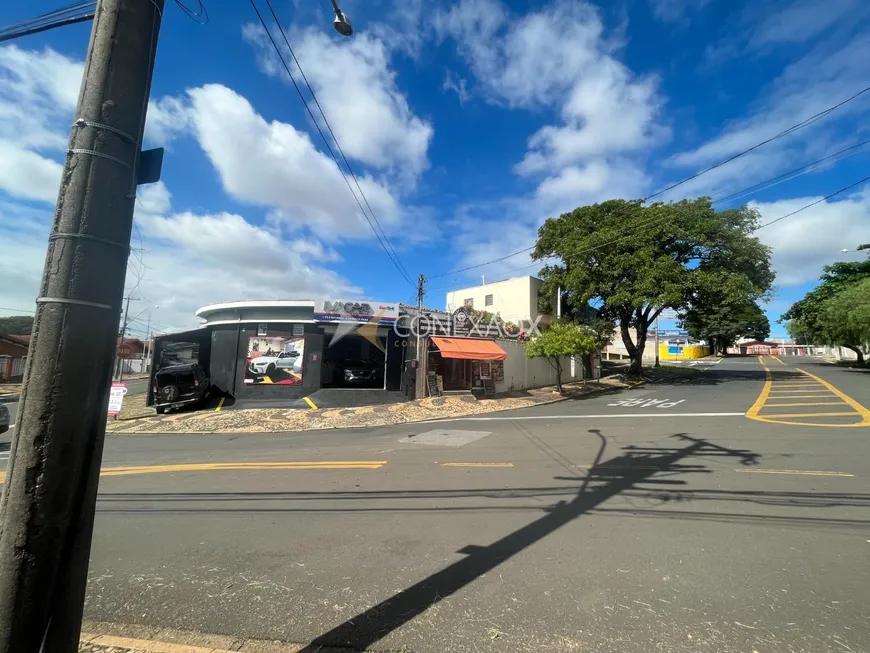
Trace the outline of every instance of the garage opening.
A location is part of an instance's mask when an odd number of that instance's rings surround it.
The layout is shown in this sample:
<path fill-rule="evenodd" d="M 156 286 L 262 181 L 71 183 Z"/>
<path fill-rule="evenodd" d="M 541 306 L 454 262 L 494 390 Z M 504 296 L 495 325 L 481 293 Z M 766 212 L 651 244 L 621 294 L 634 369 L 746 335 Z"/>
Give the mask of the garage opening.
<path fill-rule="evenodd" d="M 321 369 L 321 383 L 323 388 L 346 388 L 385 389 L 386 363 L 387 363 L 386 346 L 390 327 L 378 327 L 363 335 L 356 333 L 347 334 L 340 326 L 329 325 L 324 327 L 324 345 Z"/>

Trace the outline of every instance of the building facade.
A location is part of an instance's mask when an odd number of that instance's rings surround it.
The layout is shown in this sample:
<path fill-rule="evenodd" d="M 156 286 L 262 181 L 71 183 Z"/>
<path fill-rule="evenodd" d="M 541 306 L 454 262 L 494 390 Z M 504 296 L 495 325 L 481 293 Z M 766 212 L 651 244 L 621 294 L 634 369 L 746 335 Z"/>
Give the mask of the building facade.
<path fill-rule="evenodd" d="M 503 320 L 518 324 L 521 328 L 526 329 L 535 324 L 546 325 L 555 318 L 557 309 L 555 296 L 550 299 L 550 312 L 539 311 L 539 297 L 543 282 L 540 278 L 529 276 L 522 276 L 446 292 L 446 311 L 451 312 L 461 307 L 500 315 Z"/>

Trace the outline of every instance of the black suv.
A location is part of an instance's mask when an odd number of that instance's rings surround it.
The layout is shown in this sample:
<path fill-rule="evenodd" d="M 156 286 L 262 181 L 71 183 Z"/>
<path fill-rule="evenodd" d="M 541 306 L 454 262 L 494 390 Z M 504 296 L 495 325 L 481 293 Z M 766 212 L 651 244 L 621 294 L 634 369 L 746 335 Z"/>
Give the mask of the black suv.
<path fill-rule="evenodd" d="M 210 384 L 209 377 L 198 364 L 181 364 L 163 368 L 155 373 L 153 385 L 153 400 L 157 414 L 165 413 L 166 409 L 204 401 L 210 393 Z"/>

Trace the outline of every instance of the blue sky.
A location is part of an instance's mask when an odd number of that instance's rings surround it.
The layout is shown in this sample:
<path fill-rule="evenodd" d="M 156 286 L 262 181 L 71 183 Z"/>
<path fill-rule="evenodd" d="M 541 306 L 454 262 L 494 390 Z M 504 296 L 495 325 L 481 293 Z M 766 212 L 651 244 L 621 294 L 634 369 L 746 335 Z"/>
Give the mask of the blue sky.
<path fill-rule="evenodd" d="M 442 306 L 446 290 L 537 271 L 526 254 L 503 258 L 531 244 L 543 219 L 591 202 L 645 196 L 781 131 L 870 85 L 870 7 L 862 0 L 735 2 L 720 0 L 635 0 L 613 3 L 501 3 L 491 0 L 438 3 L 344 0 L 357 33 L 347 40 L 332 31 L 329 1 L 272 3 L 378 219 L 412 280 L 496 260 L 470 272 L 432 278 L 427 305 Z M 162 183 L 140 188 L 127 286 L 134 297 L 135 329 L 144 331 L 148 314 L 159 330 L 195 325 L 194 309 L 206 303 L 238 299 L 351 297 L 410 302 L 416 293 L 383 253 L 272 50 L 248 2 L 205 1 L 211 20 L 204 26 L 191 21 L 169 0 L 162 25 L 145 145 L 167 147 Z M 0 314 L 32 310 L 90 27 L 81 24 L 0 45 Z M 778 294 L 767 308 L 772 320 L 813 285 L 824 264 L 861 256 L 839 252 L 870 240 L 870 185 L 859 187 L 758 232 L 774 250 Z M 665 200 L 712 193 L 715 199 L 869 139 L 870 92 L 811 126 L 669 192 Z M 769 221 L 870 175 L 870 144 L 831 165 L 718 207 L 750 202 Z M 59 0 L 13 4 L 3 16 L 8 24 L 60 6 Z"/>

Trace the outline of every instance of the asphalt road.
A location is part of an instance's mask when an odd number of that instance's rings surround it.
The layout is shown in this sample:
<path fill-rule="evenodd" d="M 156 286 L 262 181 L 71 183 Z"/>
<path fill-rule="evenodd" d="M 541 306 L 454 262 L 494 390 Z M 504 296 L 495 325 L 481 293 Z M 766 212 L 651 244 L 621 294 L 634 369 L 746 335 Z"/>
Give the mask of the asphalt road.
<path fill-rule="evenodd" d="M 148 378 L 126 381 L 128 391 L 127 396 L 131 396 L 144 393 L 147 389 L 148 383 Z M 8 408 L 10 412 L 11 422 L 13 426 L 16 422 L 19 403 L 18 396 L 13 399 L 2 399 L 0 402 L 4 403 Z"/>
<path fill-rule="evenodd" d="M 88 619 L 308 643 L 351 645 L 361 649 L 422 651 L 771 652 L 870 651 L 870 425 L 870 382 L 870 376 L 804 359 L 727 359 L 686 381 L 662 383 L 611 395 L 471 418 L 379 428 L 294 434 L 118 436 L 107 439 L 86 610 Z"/>

